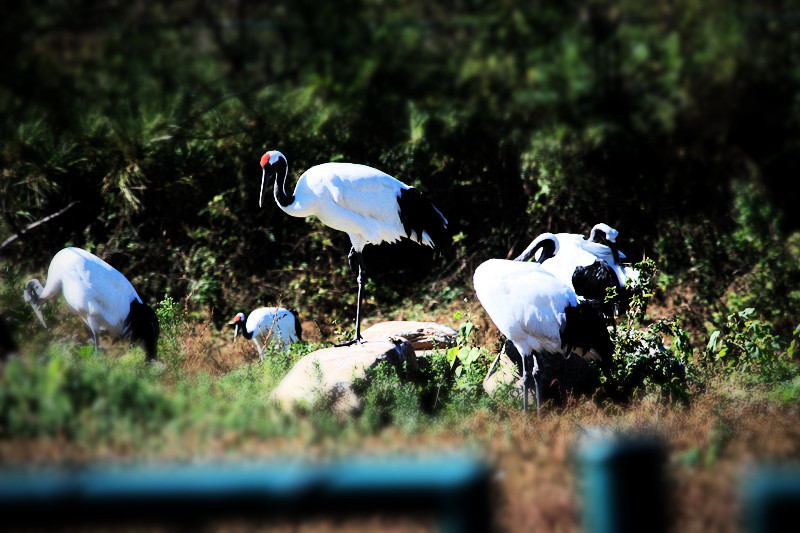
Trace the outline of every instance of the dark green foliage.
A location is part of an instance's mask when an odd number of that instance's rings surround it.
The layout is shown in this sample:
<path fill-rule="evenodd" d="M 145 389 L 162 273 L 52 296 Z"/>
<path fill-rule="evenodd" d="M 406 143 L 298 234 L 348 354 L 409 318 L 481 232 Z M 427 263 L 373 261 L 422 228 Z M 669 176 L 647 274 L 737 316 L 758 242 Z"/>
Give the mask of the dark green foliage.
<path fill-rule="evenodd" d="M 797 168 L 798 109 L 793 98 L 798 32 L 780 12 L 763 12 L 759 4 L 700 3 L 688 0 L 670 6 L 643 2 L 552 6 L 539 3 L 460 5 L 289 2 L 267 5 L 179 2 L 166 8 L 122 6 L 99 10 L 62 3 L 13 7 L 5 14 L 6 74 L 0 84 L 3 232 L 6 237 L 76 201 L 70 212 L 32 230 L 2 252 L 35 269 L 68 243 L 109 254 L 149 302 L 193 292 L 192 306 L 217 309 L 215 321 L 232 314 L 236 300 L 282 300 L 340 321 L 353 281 L 344 266 L 347 237 L 317 224 L 288 218 L 271 204 L 257 208 L 258 157 L 267 148 L 280 148 L 289 158 L 291 180 L 313 164 L 334 160 L 358 161 L 382 168 L 422 190 L 449 218 L 457 246 L 428 270 L 432 279 L 449 276 L 461 257 L 503 256 L 542 230 L 585 232 L 600 219 L 621 230 L 629 256 L 656 255 L 667 276 L 708 264 L 733 273 L 754 267 L 752 254 L 727 260 L 734 180 L 755 179 L 763 188 L 768 226 L 779 241 L 798 226 L 792 218 L 777 218 L 790 205 L 779 184 Z M 382 282 L 375 293 L 383 303 L 397 303 L 401 296 Z M 765 257 L 770 272 L 780 273 L 787 263 Z M 706 287 L 706 302 L 719 301 L 720 288 Z M 782 309 L 770 320 L 783 321 Z"/>
<path fill-rule="evenodd" d="M 304 2 L 179 2 L 162 5 L 22 2 L 5 9 L 0 25 L 4 64 L 0 85 L 0 238 L 2 315 L 15 331 L 38 340 L 36 323 L 21 302 L 22 283 L 67 245 L 81 246 L 103 257 L 130 279 L 148 305 L 161 302 L 161 354 L 177 387 L 188 323 L 212 312 L 216 328 L 239 311 L 280 303 L 319 323 L 328 339 L 351 328 L 355 285 L 346 260 L 348 237 L 315 221 L 289 218 L 269 200 L 258 208 L 259 156 L 267 149 L 279 149 L 289 158 L 289 186 L 309 166 L 328 161 L 351 161 L 373 165 L 420 189 L 448 218 L 454 242 L 430 259 L 403 258 L 418 268 L 398 275 L 377 269 L 367 284 L 366 316 L 380 308 L 385 316 L 401 306 L 422 314 L 472 295 L 470 281 L 475 266 L 488 257 L 511 257 L 542 231 L 586 232 L 600 220 L 620 230 L 620 246 L 632 261 L 652 257 L 662 274 L 633 321 L 617 329 L 620 373 L 662 375 L 665 392 L 684 394 L 670 372 L 676 359 L 689 365 L 689 332 L 696 347 L 706 345 L 706 331 L 721 331 L 715 342 L 744 345 L 733 365 L 769 381 L 791 378 L 800 294 L 800 241 L 791 184 L 798 173 L 800 110 L 796 96 L 800 33 L 789 8 L 717 1 L 548 3 Z M 426 358 L 419 380 L 375 387 L 371 402 L 377 414 L 387 405 L 416 405 L 428 413 L 460 402 L 467 408 L 476 405 L 487 356 L 481 347 L 464 344 L 448 357 Z M 649 323 L 643 316 L 646 302 L 681 306 L 681 316 Z M 291 364 L 292 356 L 271 354 L 266 375 L 270 383 Z M 246 373 L 237 377 L 251 392 L 255 378 Z M 66 212 L 26 231 L 26 227 L 67 208 Z M 737 313 L 757 308 L 760 320 Z M 382 413 L 366 425 L 387 421 Z"/>

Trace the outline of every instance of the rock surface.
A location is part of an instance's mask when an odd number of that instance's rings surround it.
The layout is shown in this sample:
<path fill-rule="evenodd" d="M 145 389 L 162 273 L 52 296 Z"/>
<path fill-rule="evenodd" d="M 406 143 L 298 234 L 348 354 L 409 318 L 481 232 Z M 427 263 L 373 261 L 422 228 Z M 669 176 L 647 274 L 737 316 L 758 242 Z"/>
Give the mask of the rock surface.
<path fill-rule="evenodd" d="M 559 404 L 564 404 L 570 396 L 590 395 L 596 391 L 600 385 L 599 377 L 601 372 L 577 355 L 571 355 L 568 359 L 559 354 L 546 354 L 538 359 L 539 369 L 539 379 L 541 398 L 542 402 L 552 400 Z M 507 341 L 503 349 L 490 366 L 483 383 L 484 390 L 490 395 L 495 393 L 499 387 L 505 384 L 514 384 L 512 394 L 521 396 L 521 358 L 513 344 Z"/>
<path fill-rule="evenodd" d="M 399 366 L 406 361 L 408 370 L 415 373 L 418 369 L 416 355 L 412 346 L 406 339 L 395 339 L 394 342 L 386 340 L 366 342 L 345 347 L 334 347 L 322 349 L 309 354 L 298 361 L 271 394 L 270 398 L 286 409 L 291 410 L 296 404 L 309 406 L 322 394 L 334 399 L 333 404 L 334 410 L 341 413 L 358 412 L 362 407 L 361 402 L 351 387 L 355 379 L 362 379 L 366 377 L 366 370 L 373 367 L 383 360 Z"/>
<path fill-rule="evenodd" d="M 450 326 L 434 322 L 400 321 L 388 321 L 375 324 L 362 332 L 362 337 L 366 340 L 384 340 L 394 337 L 400 337 L 409 341 L 415 350 L 432 350 L 436 348 L 446 348 L 456 345 L 458 332 Z"/>

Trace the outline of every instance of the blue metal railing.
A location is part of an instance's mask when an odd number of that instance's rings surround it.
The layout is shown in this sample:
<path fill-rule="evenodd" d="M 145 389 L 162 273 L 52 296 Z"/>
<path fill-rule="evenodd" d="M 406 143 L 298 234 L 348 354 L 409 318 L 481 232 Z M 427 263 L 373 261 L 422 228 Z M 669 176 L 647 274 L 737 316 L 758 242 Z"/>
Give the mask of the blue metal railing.
<path fill-rule="evenodd" d="M 51 469 L 37 471 L 9 469 L 0 472 L 0 520 L 6 525 L 165 523 L 199 523 L 228 518 L 266 518 L 307 519 L 317 516 L 350 516 L 366 513 L 432 516 L 441 532 L 483 532 L 490 528 L 489 470 L 480 460 L 463 456 L 447 456 L 439 458 L 377 460 L 349 460 L 332 463 L 193 465 L 153 465 L 130 467 L 87 467 L 69 472 Z"/>
<path fill-rule="evenodd" d="M 743 505 L 743 522 L 747 532 L 754 533 L 796 532 L 800 529 L 797 520 L 797 515 L 800 508 L 800 467 L 793 465 L 791 466 L 766 466 L 750 470 L 742 477 L 741 494 Z"/>
<path fill-rule="evenodd" d="M 357 516 L 369 513 L 432 517 L 442 532 L 484 532 L 492 529 L 490 470 L 484 462 L 470 456 L 452 455 L 426 458 L 354 459 L 324 463 L 279 463 L 119 466 L 92 466 L 70 470 L 49 468 L 36 470 L 7 468 L 0 470 L 0 519 L 4 527 L 57 525 L 178 524 L 183 526 L 227 519 L 306 519 L 323 516 Z M 662 532 L 667 529 L 664 477 L 665 452 L 655 439 L 614 438 L 589 441 L 578 450 L 577 472 L 583 529 L 589 533 Z M 796 531 L 794 517 L 800 506 L 800 467 L 752 468 L 741 477 L 741 523 L 749 533 Z"/>
<path fill-rule="evenodd" d="M 594 533 L 620 533 L 637 532 L 662 533 L 666 530 L 663 472 L 664 453 L 656 440 L 642 438 L 615 438 L 589 441 L 579 449 L 577 475 L 582 505 L 582 520 L 585 530 Z"/>
<path fill-rule="evenodd" d="M 666 453 L 657 440 L 649 438 L 612 438 L 591 440 L 580 448 L 578 455 L 578 481 L 583 509 L 582 516 L 584 529 L 590 533 L 618 533 L 639 531 L 664 532 L 667 528 L 667 507 L 664 490 Z M 748 533 L 794 532 L 800 530 L 795 517 L 800 509 L 800 466 L 756 466 L 744 472 L 739 481 L 740 523 Z"/>

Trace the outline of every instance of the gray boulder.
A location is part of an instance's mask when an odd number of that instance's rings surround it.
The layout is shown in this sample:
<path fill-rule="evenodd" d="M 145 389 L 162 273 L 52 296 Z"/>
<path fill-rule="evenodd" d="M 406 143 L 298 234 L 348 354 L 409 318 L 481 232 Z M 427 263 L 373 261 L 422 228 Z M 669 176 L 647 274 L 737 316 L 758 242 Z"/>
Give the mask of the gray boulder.
<path fill-rule="evenodd" d="M 393 338 L 389 340 L 371 340 L 345 347 L 334 347 L 322 349 L 309 354 L 299 360 L 272 392 L 270 398 L 289 411 L 296 406 L 309 406 L 322 395 L 333 400 L 333 409 L 340 413 L 349 413 L 361 411 L 362 405 L 352 387 L 354 380 L 367 378 L 367 371 L 385 360 L 400 368 L 403 363 L 407 363 L 406 368 L 412 373 L 418 370 L 416 355 L 411 343 L 401 338 Z"/>
<path fill-rule="evenodd" d="M 404 321 L 386 321 L 374 325 L 362 332 L 362 337 L 366 340 L 384 340 L 394 337 L 400 337 L 408 340 L 416 351 L 439 349 L 447 348 L 456 345 L 458 332 L 451 327 L 443 324 L 432 322 Z"/>

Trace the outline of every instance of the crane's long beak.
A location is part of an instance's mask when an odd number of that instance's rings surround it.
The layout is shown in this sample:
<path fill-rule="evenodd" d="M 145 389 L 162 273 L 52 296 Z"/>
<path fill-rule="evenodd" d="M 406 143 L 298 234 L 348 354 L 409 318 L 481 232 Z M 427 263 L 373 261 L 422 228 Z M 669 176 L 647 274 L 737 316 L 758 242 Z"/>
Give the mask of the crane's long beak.
<path fill-rule="evenodd" d="M 47 326 L 40 309 L 38 294 L 29 285 L 24 292 L 23 296 L 26 303 L 28 303 L 31 308 L 38 319 L 44 328 L 47 329 Z"/>
<path fill-rule="evenodd" d="M 235 343 L 238 337 L 239 329 L 239 325 L 238 321 L 233 321 L 228 323 L 229 326 L 234 326 L 234 330 L 233 341 L 235 345 Z"/>
<path fill-rule="evenodd" d="M 264 186 L 266 173 L 266 169 L 262 166 L 262 176 L 260 193 L 259 198 L 259 207 L 262 207 L 262 201 Z"/>
<path fill-rule="evenodd" d="M 44 328 L 47 329 L 47 326 L 42 314 L 39 306 L 34 304 L 33 302 L 29 302 L 30 306 L 38 319 Z"/>

